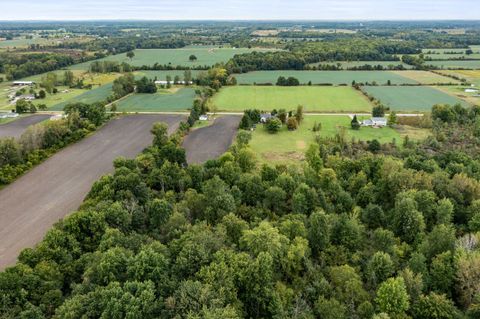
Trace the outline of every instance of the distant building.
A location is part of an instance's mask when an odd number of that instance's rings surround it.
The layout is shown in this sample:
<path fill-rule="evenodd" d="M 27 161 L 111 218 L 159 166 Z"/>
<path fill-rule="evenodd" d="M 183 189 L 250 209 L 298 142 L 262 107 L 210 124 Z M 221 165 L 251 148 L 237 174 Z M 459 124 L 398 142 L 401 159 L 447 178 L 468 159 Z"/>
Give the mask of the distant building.
<path fill-rule="evenodd" d="M 273 116 L 269 113 L 264 113 L 266 114 L 261 114 L 260 118 L 260 122 L 262 123 L 266 123 L 269 119 L 273 118 L 275 116 Z"/>
<path fill-rule="evenodd" d="M 19 114 L 17 113 L 12 112 L 8 113 L 0 113 L 0 119 L 11 118 L 15 118 L 19 116 Z"/>
<path fill-rule="evenodd" d="M 35 84 L 35 82 L 31 81 L 14 81 L 13 84 L 13 86 L 31 86 Z"/>
<path fill-rule="evenodd" d="M 383 127 L 387 126 L 388 123 L 387 118 L 383 117 L 372 117 L 371 119 L 367 119 L 362 122 L 362 126 L 379 127 Z"/>
<path fill-rule="evenodd" d="M 208 121 L 208 115 L 201 115 L 199 118 L 200 121 Z"/>
<path fill-rule="evenodd" d="M 478 89 L 474 89 L 469 88 L 465 89 L 465 92 L 468 93 L 478 93 L 479 91 Z"/>

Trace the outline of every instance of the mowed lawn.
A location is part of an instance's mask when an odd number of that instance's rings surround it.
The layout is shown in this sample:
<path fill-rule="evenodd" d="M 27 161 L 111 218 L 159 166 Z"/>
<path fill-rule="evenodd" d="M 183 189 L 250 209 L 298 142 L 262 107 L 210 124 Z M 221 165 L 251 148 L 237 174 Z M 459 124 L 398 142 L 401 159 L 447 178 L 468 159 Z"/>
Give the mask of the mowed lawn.
<path fill-rule="evenodd" d="M 330 84 L 337 85 L 342 84 L 351 85 L 353 81 L 360 83 L 371 83 L 375 82 L 380 85 L 388 84 L 389 79 L 392 84 L 417 84 L 418 82 L 408 77 L 404 77 L 397 73 L 386 71 L 290 71 L 259 71 L 235 75 L 236 79 L 239 84 L 266 84 L 264 83 L 276 84 L 278 77 L 282 76 L 287 77 L 293 76 L 299 80 L 301 84 L 306 84 L 310 81 L 314 84 Z"/>
<path fill-rule="evenodd" d="M 181 88 L 173 93 L 166 90 L 161 90 L 154 94 L 135 94 L 128 97 L 117 102 L 117 110 L 121 112 L 123 111 L 130 112 L 154 112 L 177 111 L 184 111 L 192 107 L 193 101 L 195 97 L 195 90 L 192 88 Z"/>
<path fill-rule="evenodd" d="M 257 51 L 265 51 L 265 49 L 256 49 L 240 48 L 236 49 L 232 48 L 208 48 L 210 47 L 190 48 L 170 49 L 138 49 L 134 51 L 135 55 L 134 59 L 129 59 L 125 53 L 109 56 L 101 60 L 115 61 L 120 63 L 125 62 L 134 66 L 153 65 L 157 63 L 161 65 L 184 66 L 188 67 L 209 66 L 222 62 L 226 62 L 235 55 Z M 87 70 L 92 62 L 91 60 L 89 62 L 78 64 L 71 67 L 71 69 L 80 69 Z M 198 59 L 192 62 L 188 59 L 191 55 L 195 55 Z"/>
<path fill-rule="evenodd" d="M 252 139 L 250 143 L 251 148 L 258 154 L 261 161 L 289 161 L 300 160 L 304 158 L 304 154 L 310 144 L 314 143 L 316 135 L 323 137 L 332 137 L 343 129 L 348 139 L 354 138 L 358 140 L 366 141 L 376 139 L 383 143 L 391 142 L 394 138 L 398 144 L 401 142 L 401 135 L 395 130 L 389 127 L 379 128 L 362 127 L 358 131 L 352 130 L 350 125 L 351 119 L 345 115 L 324 116 L 306 115 L 298 130 L 290 131 L 284 125 L 278 134 L 271 134 L 267 132 L 263 125 L 258 125 L 256 129 L 252 134 Z M 313 127 L 315 123 L 321 123 L 321 130 L 318 132 L 313 132 Z"/>
<path fill-rule="evenodd" d="M 367 86 L 362 88 L 366 92 L 382 102 L 385 105 L 396 111 L 421 112 L 430 111 L 432 106 L 436 104 L 452 104 L 460 103 L 465 106 L 469 106 L 466 102 L 432 87 L 422 86 L 414 86 L 410 87 L 406 86 L 392 87 L 385 86 L 381 87 L 375 86 Z"/>
<path fill-rule="evenodd" d="M 294 110 L 299 105 L 303 105 L 305 112 L 370 112 L 372 107 L 368 100 L 359 92 L 350 87 L 323 87 L 307 86 L 289 87 L 267 86 L 234 86 L 224 88 L 212 98 L 211 104 L 216 107 L 218 111 L 223 111 L 242 112 L 246 109 L 254 108 L 267 111 L 283 108 L 287 110 Z"/>

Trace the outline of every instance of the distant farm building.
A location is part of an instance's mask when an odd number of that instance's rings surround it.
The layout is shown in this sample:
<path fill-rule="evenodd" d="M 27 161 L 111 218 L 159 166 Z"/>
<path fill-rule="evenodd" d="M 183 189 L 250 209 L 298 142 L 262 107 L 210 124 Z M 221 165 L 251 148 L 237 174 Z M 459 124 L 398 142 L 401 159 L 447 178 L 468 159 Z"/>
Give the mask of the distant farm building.
<path fill-rule="evenodd" d="M 208 119 L 208 115 L 201 115 L 199 118 L 200 121 L 207 121 Z"/>
<path fill-rule="evenodd" d="M 11 118 L 15 118 L 19 116 L 19 114 L 17 113 L 12 112 L 8 113 L 0 113 L 0 119 Z"/>
<path fill-rule="evenodd" d="M 159 80 L 155 81 L 155 84 L 158 85 L 177 84 L 181 84 L 183 85 L 187 82 L 183 81 L 179 81 L 175 82 L 171 81 L 170 82 L 162 80 Z M 188 84 L 193 84 L 192 80 L 191 82 L 190 80 Z"/>
<path fill-rule="evenodd" d="M 367 119 L 362 122 L 362 126 L 375 127 L 383 127 L 387 126 L 388 123 L 387 118 L 383 117 L 372 117 L 371 119 Z"/>
<path fill-rule="evenodd" d="M 35 84 L 35 82 L 31 81 L 14 81 L 13 84 L 13 86 L 31 86 Z"/>
<path fill-rule="evenodd" d="M 479 91 L 478 89 L 474 89 L 469 88 L 465 89 L 465 92 L 468 93 L 478 93 Z"/>

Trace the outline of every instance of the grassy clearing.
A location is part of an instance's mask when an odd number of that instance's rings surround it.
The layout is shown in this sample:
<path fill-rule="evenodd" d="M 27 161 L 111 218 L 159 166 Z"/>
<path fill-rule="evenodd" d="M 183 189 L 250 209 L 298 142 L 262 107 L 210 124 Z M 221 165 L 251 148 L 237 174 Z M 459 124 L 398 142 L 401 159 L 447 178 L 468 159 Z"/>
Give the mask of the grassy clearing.
<path fill-rule="evenodd" d="M 359 67 L 366 65 L 377 66 L 379 65 L 385 68 L 394 67 L 400 65 L 401 65 L 406 69 L 410 69 L 413 67 L 400 61 L 341 61 L 339 62 L 322 62 L 310 64 L 311 66 L 324 65 L 336 65 L 340 64 L 343 69 L 347 71 L 348 68 Z"/>
<path fill-rule="evenodd" d="M 141 49 L 135 50 L 135 57 L 132 59 L 127 58 L 125 53 L 107 57 L 101 60 L 115 61 L 120 63 L 125 62 L 135 66 L 152 65 L 156 63 L 161 65 L 184 66 L 192 67 L 192 68 L 200 66 L 211 66 L 220 62 L 226 62 L 235 55 L 256 51 L 265 51 L 261 49 L 253 49 L 241 48 L 237 49 L 231 48 L 210 48 L 193 48 L 171 49 Z M 87 70 L 92 61 L 75 65 L 70 68 L 74 69 Z M 195 55 L 198 59 L 193 62 L 189 62 L 190 55 Z"/>
<path fill-rule="evenodd" d="M 448 94 L 447 94 L 436 88 L 423 86 L 403 87 L 379 87 L 369 86 L 362 89 L 395 111 L 421 112 L 430 111 L 432 106 L 436 104 L 453 104 L 460 103 L 467 107 L 468 103 Z"/>
<path fill-rule="evenodd" d="M 335 85 L 344 84 L 351 85 L 352 81 L 356 81 L 358 83 L 375 82 L 381 85 L 386 84 L 390 80 L 392 84 L 416 84 L 416 81 L 393 72 L 385 71 L 258 71 L 248 73 L 235 75 L 239 84 L 269 83 L 274 84 L 277 82 L 278 77 L 282 76 L 287 77 L 292 76 L 298 79 L 302 84 L 306 84 L 310 81 L 315 84 L 329 83 Z"/>
<path fill-rule="evenodd" d="M 424 71 L 392 71 L 395 73 L 403 77 L 405 77 L 413 80 L 419 83 L 424 84 L 450 83 L 458 83 L 460 82 L 456 80 L 448 77 L 442 76 L 432 72 Z"/>
<path fill-rule="evenodd" d="M 371 105 L 367 99 L 359 92 L 350 87 L 319 87 L 311 86 L 289 87 L 265 86 L 234 86 L 221 89 L 219 93 L 215 95 L 211 101 L 211 105 L 215 106 L 220 111 L 231 111 L 240 112 L 250 108 L 256 108 L 262 110 L 269 110 L 283 108 L 289 110 L 293 110 L 299 105 L 303 105 L 306 112 L 369 112 L 371 109 Z"/>
<path fill-rule="evenodd" d="M 121 112 L 123 111 L 132 112 L 154 112 L 177 111 L 184 111 L 192 107 L 193 101 L 195 97 L 195 90 L 192 88 L 181 88 L 172 93 L 172 91 L 162 90 L 154 94 L 134 94 L 122 100 L 117 103 L 117 110 Z"/>
<path fill-rule="evenodd" d="M 480 69 L 480 60 L 444 60 L 442 61 L 426 61 L 427 66 L 428 65 L 432 65 L 437 68 L 440 69 Z"/>
<path fill-rule="evenodd" d="M 348 137 L 366 141 L 376 139 L 383 143 L 390 142 L 394 139 L 399 143 L 401 139 L 400 134 L 391 128 L 373 128 L 363 127 L 357 131 L 351 129 L 350 125 L 351 119 L 347 116 L 343 115 L 333 116 L 315 116 L 308 116 L 307 115 L 297 131 L 288 131 L 284 125 L 278 134 L 269 134 L 262 125 L 259 125 L 252 135 L 252 139 L 250 143 L 251 148 L 258 154 L 261 161 L 271 161 L 282 162 L 297 161 L 304 158 L 304 154 L 310 144 L 314 143 L 316 134 L 322 137 L 332 137 L 343 129 Z M 316 133 L 312 130 L 314 123 L 321 123 L 322 129 Z"/>
<path fill-rule="evenodd" d="M 103 101 L 109 97 L 112 92 L 112 82 L 98 87 L 91 90 L 87 90 L 82 93 L 64 101 L 60 103 L 56 104 L 51 107 L 51 110 L 61 111 L 67 105 L 73 103 L 93 103 Z"/>

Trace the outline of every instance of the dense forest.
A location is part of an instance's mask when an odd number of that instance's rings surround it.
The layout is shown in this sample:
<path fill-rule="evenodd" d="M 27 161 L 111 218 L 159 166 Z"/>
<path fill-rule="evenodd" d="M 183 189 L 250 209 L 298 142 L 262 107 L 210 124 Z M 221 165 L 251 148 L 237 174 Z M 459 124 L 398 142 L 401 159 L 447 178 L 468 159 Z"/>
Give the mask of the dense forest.
<path fill-rule="evenodd" d="M 260 165 L 248 145 L 250 133 L 242 131 L 228 153 L 203 165 L 186 165 L 184 150 L 180 146 L 180 135 L 167 136 L 166 125 L 158 123 L 153 128 L 154 143 L 134 160 L 116 159 L 114 172 L 95 183 L 80 210 L 57 224 L 36 248 L 22 251 L 17 265 L 0 274 L 1 318 L 370 318 L 478 318 L 480 314 L 480 193 L 478 152 L 480 113 L 478 108 L 467 109 L 442 105 L 432 109 L 433 136 L 419 144 L 406 139 L 401 147 L 394 142 L 382 145 L 375 141 L 367 143 L 346 140 L 341 133 L 330 139 L 319 138 L 308 150 L 303 165 Z"/>

